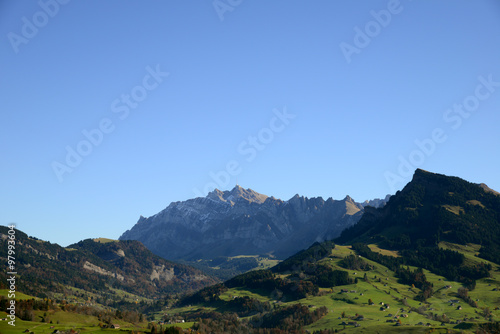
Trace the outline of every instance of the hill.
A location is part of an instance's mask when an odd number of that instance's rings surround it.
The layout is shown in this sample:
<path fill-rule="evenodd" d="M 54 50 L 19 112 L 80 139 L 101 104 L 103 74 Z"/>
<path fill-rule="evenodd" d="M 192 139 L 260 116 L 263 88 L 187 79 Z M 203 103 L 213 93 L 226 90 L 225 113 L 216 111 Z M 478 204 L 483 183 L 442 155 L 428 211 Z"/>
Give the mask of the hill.
<path fill-rule="evenodd" d="M 473 255 L 479 246 L 471 244 L 464 246 L 449 243 L 445 245 L 468 259 L 471 265 L 485 263 L 490 267 L 488 277 L 478 279 L 473 290 L 465 289 L 460 282 L 454 281 L 425 269 L 403 265 L 394 266 L 385 257 L 397 257 L 386 255 L 372 260 L 378 252 L 387 250 L 374 247 L 377 253 L 356 250 L 349 246 L 335 245 L 331 242 L 316 244 L 281 263 L 270 270 L 255 271 L 240 275 L 221 284 L 205 288 L 180 300 L 176 306 L 168 310 L 164 320 L 180 318 L 193 322 L 193 328 L 201 333 L 228 333 L 232 331 L 247 333 L 270 333 L 278 329 L 284 332 L 309 333 L 333 333 L 337 331 L 371 333 L 472 333 L 479 329 L 494 328 L 500 319 L 500 277 L 498 264 L 482 260 Z M 432 286 L 433 294 L 422 300 L 427 284 Z"/>
<path fill-rule="evenodd" d="M 216 280 L 189 266 L 174 263 L 163 259 L 153 254 L 138 241 L 110 241 L 106 242 L 94 241 L 90 239 L 82 241 L 67 248 L 31 237 L 19 230 L 15 230 L 15 252 L 16 268 L 19 276 L 17 280 L 17 290 L 38 297 L 53 297 L 58 294 L 67 295 L 80 294 L 84 292 L 92 293 L 97 297 L 116 299 L 117 290 L 140 297 L 151 298 L 158 298 L 167 294 L 184 292 L 197 289 L 216 282 Z M 7 252 L 8 228 L 0 225 L 0 258 L 7 262 Z M 6 274 L 4 270 L 0 273 L 1 283 L 6 282 Z"/>
<path fill-rule="evenodd" d="M 406 249 L 416 249 L 420 247 L 436 247 L 441 240 L 460 244 L 473 243 L 481 245 L 479 256 L 485 259 L 500 263 L 500 196 L 483 184 L 479 185 L 468 182 L 457 177 L 452 177 L 428 172 L 418 169 L 415 173 L 411 182 L 389 200 L 385 206 L 377 209 L 369 208 L 357 224 L 343 231 L 337 242 L 351 244 L 356 242 L 377 243 L 389 249 L 401 250 Z"/>

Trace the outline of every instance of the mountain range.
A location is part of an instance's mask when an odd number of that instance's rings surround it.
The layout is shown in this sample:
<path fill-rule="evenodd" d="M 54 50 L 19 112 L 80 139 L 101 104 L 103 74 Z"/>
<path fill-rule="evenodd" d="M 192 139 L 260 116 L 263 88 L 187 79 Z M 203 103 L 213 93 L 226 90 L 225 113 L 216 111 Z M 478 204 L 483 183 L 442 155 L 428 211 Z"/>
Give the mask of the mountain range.
<path fill-rule="evenodd" d="M 162 323 L 188 322 L 190 329 L 172 329 L 175 334 L 192 330 L 202 333 L 268 333 L 291 332 L 335 333 L 340 331 L 381 332 L 437 332 L 493 333 L 500 332 L 500 194 L 484 184 L 475 184 L 461 179 L 417 169 L 409 183 L 394 195 L 383 200 L 357 203 L 349 197 L 339 200 L 295 196 L 286 202 L 238 186 L 230 191 L 213 191 L 207 197 L 172 203 L 164 210 L 149 218 L 143 218 L 120 238 L 139 235 L 154 251 L 180 260 L 197 259 L 196 263 L 207 260 L 219 270 L 229 258 L 247 258 L 244 254 L 273 253 L 285 260 L 255 269 L 253 265 L 239 268 L 244 274 L 230 276 L 222 282 L 193 267 L 172 262 L 154 254 L 139 240 L 86 239 L 65 248 L 16 231 L 16 295 L 28 301 L 18 304 L 19 329 L 44 328 L 53 331 L 47 319 L 64 323 L 71 312 L 93 332 L 98 326 L 109 327 L 126 323 L 138 332 L 166 333 L 167 328 L 143 321 L 145 315 Z M 9 228 L 0 226 L 0 258 L 7 261 Z M 0 289 L 6 290 L 7 274 L 0 270 Z M 0 312 L 6 312 L 7 299 L 0 295 Z M 37 301 L 30 296 L 44 297 Z"/>
<path fill-rule="evenodd" d="M 382 207 L 389 197 L 358 203 L 348 196 L 341 200 L 302 197 L 297 195 L 286 201 L 264 195 L 237 185 L 230 191 L 214 190 L 205 197 L 201 197 L 171 204 L 159 213 L 147 218 L 141 216 L 138 222 L 132 228 L 121 235 L 120 240 L 139 240 L 154 253 L 169 260 L 194 260 L 245 255 L 272 254 L 279 259 L 283 259 L 309 246 L 313 243 L 338 237 L 344 229 L 357 223 L 363 214 L 365 206 Z"/>

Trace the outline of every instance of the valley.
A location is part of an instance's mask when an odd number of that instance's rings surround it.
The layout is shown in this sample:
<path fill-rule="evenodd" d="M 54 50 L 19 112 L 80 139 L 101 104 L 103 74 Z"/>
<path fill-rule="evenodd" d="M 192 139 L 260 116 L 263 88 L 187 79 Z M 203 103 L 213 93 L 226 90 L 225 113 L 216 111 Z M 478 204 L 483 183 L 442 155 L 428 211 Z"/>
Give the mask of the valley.
<path fill-rule="evenodd" d="M 348 219 L 354 207 L 360 222 L 347 226 L 335 239 L 323 237 L 289 256 L 277 257 L 274 252 L 245 253 L 248 243 L 235 254 L 237 243 L 225 244 L 218 250 L 199 258 L 186 257 L 173 262 L 154 254 L 138 240 L 87 239 L 65 247 L 35 238 L 16 229 L 16 275 L 15 327 L 8 324 L 7 305 L 14 303 L 8 294 L 5 271 L 0 273 L 0 320 L 0 333 L 93 333 L 117 331 L 133 333 L 322 333 L 497 333 L 500 329 L 500 262 L 498 256 L 500 229 L 500 196 L 484 185 L 477 185 L 458 178 L 417 170 L 411 182 L 379 207 L 354 205 L 350 198 L 343 201 L 296 198 L 306 209 L 302 213 L 309 223 L 297 228 L 305 236 L 311 236 L 319 225 L 330 231 L 331 219 L 323 220 L 335 205 L 344 208 L 336 214 Z M 257 225 L 269 220 L 258 213 L 269 198 L 247 190 L 235 189 L 237 193 L 223 192 L 211 194 L 220 196 L 215 211 L 226 210 L 251 221 L 244 212 L 251 209 Z M 0 258 L 7 260 L 7 227 L 0 227 Z M 281 215 L 293 217 L 288 204 L 282 207 Z M 231 215 L 223 214 L 221 220 L 225 227 Z M 323 205 L 326 211 L 316 212 L 313 205 Z M 292 242 L 300 233 L 286 240 Z M 238 217 L 234 224 L 241 226 Z M 150 224 L 146 218 L 141 224 Z"/>
<path fill-rule="evenodd" d="M 424 302 L 414 300 L 420 290 L 400 283 L 396 273 L 389 268 L 356 254 L 350 246 L 336 245 L 329 255 L 316 262 L 316 264 L 347 272 L 350 279 L 357 281 L 351 284 L 319 289 L 317 294 L 294 300 L 287 300 L 286 296 L 281 298 L 275 293 L 268 293 L 260 289 L 240 287 L 229 288 L 218 295 L 217 300 L 179 307 L 165 305 L 151 315 L 147 320 L 130 322 L 117 318 L 111 320 L 113 325 L 119 325 L 121 330 L 142 332 L 149 331 L 148 327 L 153 319 L 157 323 L 166 323 L 162 327 L 171 327 L 188 328 L 200 320 L 192 317 L 211 312 L 230 313 L 234 311 L 227 304 L 239 298 L 248 298 L 261 304 L 269 304 L 271 310 L 299 305 L 306 306 L 310 311 L 323 307 L 327 307 L 327 313 L 317 321 L 303 328 L 311 332 L 329 329 L 343 332 L 388 333 L 394 332 L 427 333 L 432 328 L 434 333 L 474 333 L 483 322 L 500 321 L 500 271 L 498 265 L 491 263 L 495 269 L 490 271 L 490 276 L 477 281 L 475 289 L 469 292 L 469 296 L 477 303 L 477 307 L 472 307 L 458 296 L 458 289 L 462 286 L 460 282 L 453 281 L 432 273 L 427 270 L 423 271 L 427 279 L 434 287 L 435 293 Z M 8 334 L 21 332 L 25 329 L 39 333 L 52 333 L 56 327 L 60 331 L 73 329 L 82 333 L 92 333 L 97 330 L 108 331 L 101 328 L 103 321 L 96 316 L 81 314 L 63 310 L 63 304 L 89 305 L 88 300 L 94 298 L 81 291 L 75 291 L 75 295 L 81 292 L 84 297 L 74 297 L 48 311 L 33 311 L 34 321 L 16 320 L 15 332 L 2 324 L 2 333 Z M 444 244 L 444 248 L 453 248 L 465 256 L 473 264 L 486 262 L 476 256 L 479 245 L 471 244 L 466 245 Z M 342 265 L 342 261 L 349 255 L 354 255 L 374 268 L 370 270 L 349 269 Z M 248 315 L 239 317 L 240 321 L 254 324 L 260 322 L 252 318 L 266 311 L 258 308 Z M 131 301 L 139 299 L 122 291 L 116 291 L 117 295 L 121 293 L 124 301 Z M 19 294 L 19 300 L 26 300 L 33 297 Z M 141 299 L 140 303 L 154 303 L 153 299 Z M 294 274 L 278 274 L 284 279 Z M 6 290 L 2 290 L 0 295 L 6 297 Z M 175 324 L 176 319 L 185 321 Z"/>

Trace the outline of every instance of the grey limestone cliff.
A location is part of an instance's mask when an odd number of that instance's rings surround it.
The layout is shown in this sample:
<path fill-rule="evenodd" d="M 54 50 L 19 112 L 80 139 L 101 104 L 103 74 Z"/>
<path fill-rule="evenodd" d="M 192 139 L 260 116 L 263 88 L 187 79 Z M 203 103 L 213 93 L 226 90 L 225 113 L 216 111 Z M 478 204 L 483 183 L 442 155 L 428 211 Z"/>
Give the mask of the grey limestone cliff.
<path fill-rule="evenodd" d="M 215 190 L 206 196 L 170 204 L 167 208 L 155 215 L 147 218 L 141 216 L 138 222 L 121 236 L 119 240 L 139 240 L 155 253 L 169 260 L 181 260 L 211 259 L 220 256 L 252 255 L 272 253 L 279 258 L 287 257 L 317 241 L 335 238 L 346 228 L 353 225 L 360 219 L 365 205 L 374 204 L 378 206 L 382 205 L 384 200 L 379 200 L 375 203 L 357 203 L 348 196 L 342 200 L 302 197 L 297 195 L 286 201 L 260 194 L 252 190 L 237 186 L 230 191 Z"/>

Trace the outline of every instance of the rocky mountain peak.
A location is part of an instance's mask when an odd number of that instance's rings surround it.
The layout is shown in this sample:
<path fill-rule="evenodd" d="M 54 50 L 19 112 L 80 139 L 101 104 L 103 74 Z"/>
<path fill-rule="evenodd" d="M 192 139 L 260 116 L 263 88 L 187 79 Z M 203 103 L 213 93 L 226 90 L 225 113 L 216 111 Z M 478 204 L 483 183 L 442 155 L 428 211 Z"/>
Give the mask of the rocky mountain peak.
<path fill-rule="evenodd" d="M 346 197 L 342 200 L 348 202 L 354 202 L 352 203 L 356 202 L 348 195 L 346 195 Z"/>
<path fill-rule="evenodd" d="M 364 207 L 368 207 L 368 206 L 376 208 L 383 207 L 389 200 L 391 196 L 391 195 L 388 194 L 384 199 L 377 198 L 370 200 L 366 200 L 362 203 L 360 204 Z"/>
<path fill-rule="evenodd" d="M 484 183 L 480 183 L 479 186 L 484 190 L 487 192 L 492 193 L 498 196 L 500 196 L 500 193 L 490 188 Z"/>
<path fill-rule="evenodd" d="M 237 185 L 233 189 L 223 191 L 216 188 L 205 197 L 200 197 L 181 202 L 174 202 L 161 212 L 148 218 L 141 218 L 137 224 L 121 236 L 119 240 L 138 240 L 142 242 L 155 253 L 168 259 L 174 260 L 178 259 L 191 260 L 214 258 L 220 256 L 228 256 L 262 254 L 272 252 L 279 258 L 284 258 L 318 240 L 330 239 L 339 235 L 342 230 L 356 223 L 363 213 L 363 206 L 348 196 L 343 200 L 324 199 L 320 197 L 309 198 L 297 195 L 286 201 L 280 200 Z"/>
<path fill-rule="evenodd" d="M 421 182 L 426 183 L 431 183 L 440 180 L 444 179 L 448 176 L 430 172 L 419 168 L 417 168 L 414 172 L 412 179 L 412 183 L 417 183 Z"/>
<path fill-rule="evenodd" d="M 258 193 L 249 188 L 245 189 L 238 185 L 236 185 L 229 193 L 231 198 L 242 198 L 250 202 L 255 202 L 259 204 L 263 204 L 268 197 L 269 196 L 262 194 Z"/>
<path fill-rule="evenodd" d="M 255 203 L 260 204 L 264 203 L 268 196 L 258 193 L 251 189 L 245 189 L 237 184 L 232 190 L 228 191 L 223 191 L 216 189 L 208 194 L 207 197 L 212 199 L 217 200 L 228 203 L 234 205 L 238 201 L 243 200 L 249 203 Z"/>

